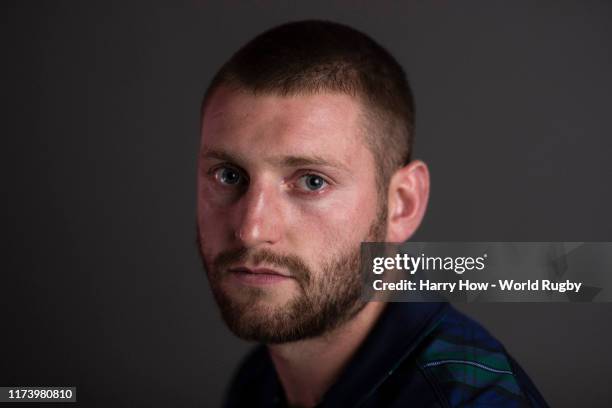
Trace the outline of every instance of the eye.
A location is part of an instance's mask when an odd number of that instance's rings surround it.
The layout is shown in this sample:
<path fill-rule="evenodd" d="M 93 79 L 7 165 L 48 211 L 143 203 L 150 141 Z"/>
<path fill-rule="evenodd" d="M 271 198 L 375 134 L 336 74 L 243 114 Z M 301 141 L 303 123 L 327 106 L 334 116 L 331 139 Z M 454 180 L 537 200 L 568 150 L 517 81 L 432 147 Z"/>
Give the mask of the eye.
<path fill-rule="evenodd" d="M 309 191 L 318 191 L 325 187 L 328 183 L 320 176 L 313 174 L 308 174 L 299 178 L 297 185 L 300 187 Z"/>
<path fill-rule="evenodd" d="M 213 174 L 216 180 L 225 185 L 236 185 L 240 184 L 244 182 L 243 177 L 239 170 L 234 168 L 225 166 L 226 167 L 221 167 L 214 170 Z"/>

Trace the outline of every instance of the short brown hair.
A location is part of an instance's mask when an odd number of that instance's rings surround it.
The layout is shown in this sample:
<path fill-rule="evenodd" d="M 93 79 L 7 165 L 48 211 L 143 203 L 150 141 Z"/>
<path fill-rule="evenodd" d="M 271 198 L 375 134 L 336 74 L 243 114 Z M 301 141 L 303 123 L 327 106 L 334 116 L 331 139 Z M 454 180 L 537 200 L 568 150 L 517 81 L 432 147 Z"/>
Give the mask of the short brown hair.
<path fill-rule="evenodd" d="M 310 20 L 288 23 L 271 29 L 259 35 L 246 44 L 225 63 L 213 79 L 206 92 L 202 105 L 202 116 L 209 99 L 217 88 L 222 85 L 259 94 L 275 94 L 283 96 L 331 91 L 347 94 L 361 99 L 364 107 L 364 127 L 366 140 L 374 156 L 378 170 L 379 188 L 385 187 L 396 169 L 407 164 L 410 160 L 414 134 L 414 105 L 412 92 L 403 69 L 390 53 L 365 34 L 342 24 L 325 21 Z"/>

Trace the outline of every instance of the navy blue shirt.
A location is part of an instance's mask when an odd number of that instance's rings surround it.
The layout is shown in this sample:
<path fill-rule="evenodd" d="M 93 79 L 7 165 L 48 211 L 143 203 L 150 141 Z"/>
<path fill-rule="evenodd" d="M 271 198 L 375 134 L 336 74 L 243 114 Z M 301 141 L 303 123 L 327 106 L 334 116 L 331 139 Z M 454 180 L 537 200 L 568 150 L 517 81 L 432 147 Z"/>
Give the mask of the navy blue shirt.
<path fill-rule="evenodd" d="M 365 340 L 333 386 L 327 391 L 318 407 L 530 407 L 546 407 L 547 405 L 529 378 L 506 351 L 503 346 L 480 325 L 445 303 L 389 303 Z M 258 346 L 243 362 L 230 386 L 224 407 L 283 407 L 287 405 L 283 390 L 265 346 Z"/>

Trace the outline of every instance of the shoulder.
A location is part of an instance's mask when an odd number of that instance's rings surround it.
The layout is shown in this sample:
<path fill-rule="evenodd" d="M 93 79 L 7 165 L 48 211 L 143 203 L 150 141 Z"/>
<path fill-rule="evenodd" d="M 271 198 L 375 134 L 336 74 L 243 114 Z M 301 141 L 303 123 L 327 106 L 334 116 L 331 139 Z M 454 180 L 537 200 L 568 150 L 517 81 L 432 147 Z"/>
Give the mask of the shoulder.
<path fill-rule="evenodd" d="M 444 316 L 422 342 L 416 356 L 416 364 L 431 386 L 447 406 L 497 406 L 512 407 L 547 406 L 531 381 L 505 349 L 501 343 L 492 336 L 481 325 L 449 306 Z"/>

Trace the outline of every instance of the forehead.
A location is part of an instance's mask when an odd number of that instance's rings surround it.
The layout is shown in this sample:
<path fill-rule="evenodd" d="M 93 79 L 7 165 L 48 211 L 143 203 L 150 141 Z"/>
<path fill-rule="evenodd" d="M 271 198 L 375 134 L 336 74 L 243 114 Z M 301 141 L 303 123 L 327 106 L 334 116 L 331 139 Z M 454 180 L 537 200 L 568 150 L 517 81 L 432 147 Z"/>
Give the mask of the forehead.
<path fill-rule="evenodd" d="M 303 155 L 332 156 L 337 160 L 349 162 L 370 153 L 364 142 L 363 134 L 364 130 L 361 103 L 356 99 L 348 95 L 337 93 L 322 93 L 284 96 L 276 95 L 255 95 L 249 92 L 239 92 L 220 87 L 214 94 L 207 105 L 202 122 L 202 150 L 217 149 L 253 156 L 266 157 L 273 155 L 287 155 L 298 156 Z"/>

